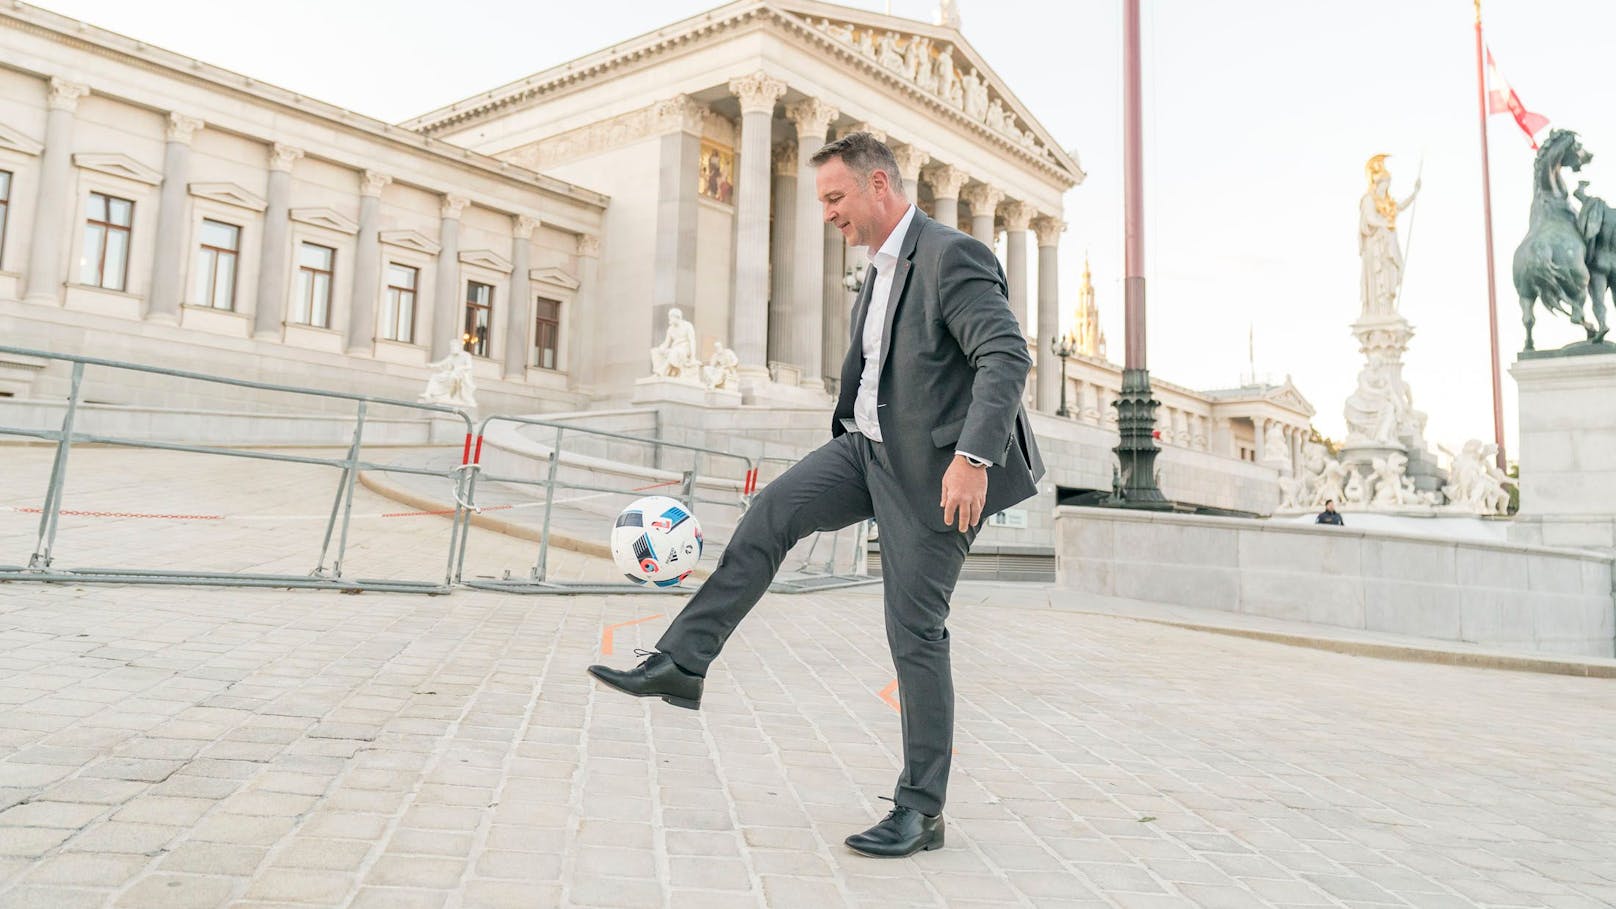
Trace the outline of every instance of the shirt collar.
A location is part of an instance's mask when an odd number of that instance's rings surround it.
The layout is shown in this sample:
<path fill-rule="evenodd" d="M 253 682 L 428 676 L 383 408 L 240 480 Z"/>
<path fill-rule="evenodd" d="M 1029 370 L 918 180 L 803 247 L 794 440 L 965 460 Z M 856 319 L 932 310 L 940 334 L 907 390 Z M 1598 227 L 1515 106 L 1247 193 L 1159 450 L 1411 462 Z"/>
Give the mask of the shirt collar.
<path fill-rule="evenodd" d="M 906 210 L 905 214 L 891 232 L 882 246 L 871 258 L 879 264 L 895 262 L 902 249 L 903 242 L 914 216 L 916 209 L 912 202 Z"/>

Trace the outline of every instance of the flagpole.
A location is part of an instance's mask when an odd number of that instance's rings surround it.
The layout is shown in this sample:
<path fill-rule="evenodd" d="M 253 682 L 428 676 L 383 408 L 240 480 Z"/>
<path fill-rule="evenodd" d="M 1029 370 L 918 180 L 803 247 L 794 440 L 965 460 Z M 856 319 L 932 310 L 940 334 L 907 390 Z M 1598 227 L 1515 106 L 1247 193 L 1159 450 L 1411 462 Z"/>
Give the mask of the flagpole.
<path fill-rule="evenodd" d="M 1478 84 L 1478 115 L 1480 128 L 1482 173 L 1490 345 L 1491 382 L 1495 439 L 1497 450 L 1497 465 L 1501 470 L 1506 469 L 1506 461 L 1502 407 L 1494 251 L 1490 189 L 1490 176 L 1487 122 L 1488 110 L 1480 0 L 1474 0 L 1475 12 L 1475 36 Z"/>

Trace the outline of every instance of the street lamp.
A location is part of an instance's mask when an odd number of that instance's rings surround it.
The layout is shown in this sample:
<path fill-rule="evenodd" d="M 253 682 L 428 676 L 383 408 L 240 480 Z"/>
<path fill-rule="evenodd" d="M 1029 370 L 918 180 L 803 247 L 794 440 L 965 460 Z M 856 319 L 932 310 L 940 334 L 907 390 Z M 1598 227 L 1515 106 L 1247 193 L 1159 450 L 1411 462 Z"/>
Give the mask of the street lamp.
<path fill-rule="evenodd" d="M 1060 403 L 1055 415 L 1064 418 L 1072 416 L 1067 407 L 1067 390 L 1066 359 L 1076 353 L 1076 341 L 1071 335 L 1061 336 L 1057 335 L 1051 338 L 1051 353 L 1060 359 Z"/>

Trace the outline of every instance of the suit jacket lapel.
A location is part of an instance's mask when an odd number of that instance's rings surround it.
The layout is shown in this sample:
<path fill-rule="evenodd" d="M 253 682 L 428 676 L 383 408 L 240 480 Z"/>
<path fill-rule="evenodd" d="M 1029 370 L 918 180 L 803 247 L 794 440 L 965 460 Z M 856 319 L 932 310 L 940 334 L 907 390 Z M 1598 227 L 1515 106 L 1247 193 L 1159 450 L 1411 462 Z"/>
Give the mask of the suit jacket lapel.
<path fill-rule="evenodd" d="M 855 302 L 850 330 L 850 345 L 842 369 L 842 387 L 856 390 L 859 377 L 862 372 L 864 358 L 862 348 L 863 331 L 873 290 L 875 272 L 873 264 L 866 271 L 864 283 Z"/>
<path fill-rule="evenodd" d="M 917 207 L 900 251 L 887 304 L 880 356 L 880 368 L 884 376 L 888 352 L 892 343 L 894 321 L 905 291 L 912 268 L 912 260 L 920 233 L 928 218 Z"/>

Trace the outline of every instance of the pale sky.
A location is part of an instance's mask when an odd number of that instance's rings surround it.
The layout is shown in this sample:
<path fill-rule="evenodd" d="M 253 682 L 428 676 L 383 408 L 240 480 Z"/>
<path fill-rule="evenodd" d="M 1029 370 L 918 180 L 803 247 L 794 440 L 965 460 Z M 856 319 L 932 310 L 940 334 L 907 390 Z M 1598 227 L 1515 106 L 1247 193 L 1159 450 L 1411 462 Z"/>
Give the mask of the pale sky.
<path fill-rule="evenodd" d="M 1343 405 L 1363 361 L 1347 326 L 1359 313 L 1357 214 L 1368 156 L 1389 152 L 1394 195 L 1406 195 L 1423 163 L 1423 191 L 1397 227 L 1410 248 L 1400 308 L 1417 330 L 1404 369 L 1417 406 L 1430 415 L 1427 437 L 1455 449 L 1467 438 L 1492 436 L 1472 2 L 1468 0 L 1144 0 L 1146 199 L 1150 365 L 1153 376 L 1193 388 L 1231 387 L 1248 371 L 1248 329 L 1254 333 L 1257 373 L 1281 381 L 1288 373 L 1318 410 L 1314 425 L 1335 438 L 1344 435 Z M 387 3 L 292 0 L 272 4 L 197 0 L 48 0 L 45 8 L 381 119 L 399 121 L 714 7 L 705 0 L 625 0 L 609 3 L 405 0 Z M 1122 352 L 1121 0 L 960 0 L 964 35 L 1063 146 L 1078 152 L 1089 179 L 1066 196 L 1060 274 L 1063 321 L 1069 323 L 1085 250 L 1090 254 L 1105 329 L 1118 362 Z M 1582 172 L 1594 192 L 1616 201 L 1616 83 L 1607 49 L 1616 29 L 1616 4 L 1607 0 L 1487 0 L 1483 11 L 1493 56 L 1528 107 L 1579 133 L 1596 160 Z M 1509 261 L 1527 226 L 1532 151 L 1508 116 L 1489 117 L 1500 335 L 1507 439 L 1514 455 L 1516 391 L 1506 369 L 1525 340 Z M 866 0 L 848 5 L 931 21 L 935 0 Z M 1582 332 L 1539 308 L 1538 347 L 1579 339 Z"/>

